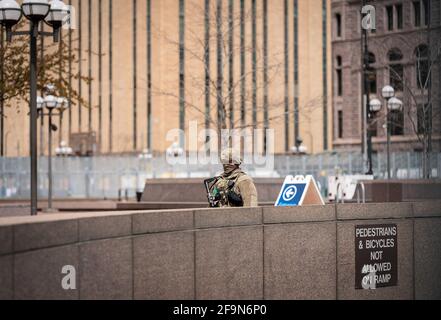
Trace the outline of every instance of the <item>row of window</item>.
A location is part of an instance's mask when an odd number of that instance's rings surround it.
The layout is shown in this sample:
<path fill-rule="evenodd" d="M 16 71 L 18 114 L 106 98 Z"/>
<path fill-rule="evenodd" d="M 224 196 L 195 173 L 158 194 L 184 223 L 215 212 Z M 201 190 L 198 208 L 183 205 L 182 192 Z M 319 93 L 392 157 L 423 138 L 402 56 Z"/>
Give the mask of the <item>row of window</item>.
<path fill-rule="evenodd" d="M 388 5 L 384 7 L 385 20 L 385 30 L 390 31 L 398 30 L 402 30 L 404 25 L 403 3 L 397 3 L 392 5 Z M 430 17 L 430 13 L 431 9 L 429 0 L 417 0 L 412 2 L 411 6 L 412 8 L 412 25 L 417 28 L 427 26 L 429 23 Z M 336 38 L 343 38 L 343 18 L 341 13 L 335 13 L 334 17 L 334 21 L 335 25 L 334 32 Z M 372 33 L 376 32 L 375 28 Z M 360 14 L 360 20 L 361 22 L 361 12 Z M 377 13 L 378 16 L 378 10 Z"/>
<path fill-rule="evenodd" d="M 391 135 L 395 136 L 399 135 L 403 135 L 404 131 L 404 112 L 395 112 L 390 115 Z M 338 139 L 344 139 L 344 117 L 343 110 L 337 110 L 337 133 Z M 370 127 L 371 136 L 375 137 L 378 135 L 377 128 L 377 124 Z"/>
<path fill-rule="evenodd" d="M 429 0 L 419 0 L 412 2 L 413 21 L 412 22 L 414 27 L 418 27 L 427 26 L 429 23 L 430 15 Z M 398 4 L 386 6 L 386 23 L 388 31 L 399 30 L 403 29 L 403 3 L 398 3 Z"/>
<path fill-rule="evenodd" d="M 389 84 L 398 92 L 403 91 L 404 78 L 403 55 L 401 51 L 397 48 L 392 48 L 388 53 Z M 415 57 L 416 83 L 419 88 L 427 89 L 430 85 L 429 52 L 427 45 L 423 44 L 416 48 L 414 53 Z M 418 133 L 423 133 L 431 123 L 431 116 L 428 111 L 427 105 L 419 105 L 417 109 L 417 127 Z M 404 112 L 395 112 L 390 115 L 391 135 L 404 135 Z M 376 62 L 376 58 L 374 54 L 369 51 L 369 63 L 370 67 L 368 74 L 369 90 L 371 94 L 377 94 L 377 78 L 376 69 L 370 66 Z M 336 70 L 337 84 L 336 93 L 339 97 L 343 95 L 343 73 L 342 56 L 336 56 Z M 337 132 L 339 140 L 343 138 L 343 110 L 337 112 Z M 377 126 L 371 128 L 372 136 L 377 136 Z"/>
<path fill-rule="evenodd" d="M 415 68 L 416 84 L 419 89 L 427 89 L 430 85 L 429 51 L 427 45 L 423 44 L 416 48 L 414 53 L 415 59 Z M 388 53 L 389 84 L 398 92 L 403 91 L 404 76 L 403 57 L 401 50 L 397 48 L 392 48 Z M 373 66 L 376 62 L 376 57 L 373 53 L 369 52 L 369 66 L 368 70 L 369 90 L 371 94 L 377 94 L 377 71 Z M 335 95 L 339 96 L 343 96 L 343 72 L 342 57 L 337 55 L 336 60 L 336 90 Z"/>
<path fill-rule="evenodd" d="M 421 104 L 417 106 L 417 130 L 418 134 L 424 134 L 424 132 L 428 132 L 429 129 L 432 125 L 432 116 L 431 111 L 427 104 Z M 393 136 L 399 136 L 404 135 L 404 111 L 397 111 L 389 114 L 390 118 L 389 119 L 391 134 Z M 344 135 L 344 118 L 342 110 L 337 110 L 337 134 L 339 139 L 343 139 Z M 378 136 L 377 128 L 379 123 L 374 123 L 376 124 L 371 126 L 370 131 L 373 137 Z"/>

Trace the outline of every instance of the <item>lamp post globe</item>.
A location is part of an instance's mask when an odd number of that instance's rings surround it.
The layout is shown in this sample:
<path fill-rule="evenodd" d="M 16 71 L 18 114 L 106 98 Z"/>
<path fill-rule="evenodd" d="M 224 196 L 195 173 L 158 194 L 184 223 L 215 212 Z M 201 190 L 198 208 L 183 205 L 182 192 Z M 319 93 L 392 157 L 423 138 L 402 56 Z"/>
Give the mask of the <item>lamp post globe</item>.
<path fill-rule="evenodd" d="M 378 99 L 372 99 L 369 104 L 371 114 L 372 113 L 376 113 L 380 111 L 382 106 L 382 104 L 380 100 Z"/>
<path fill-rule="evenodd" d="M 0 1 L 0 24 L 9 29 L 13 26 L 18 23 L 21 18 L 22 14 L 21 8 L 20 7 L 18 3 L 14 0 L 4 0 Z"/>
<path fill-rule="evenodd" d="M 50 7 L 49 12 L 45 19 L 45 22 L 49 25 L 56 29 L 59 29 L 62 25 L 65 20 L 65 19 L 69 13 L 68 7 L 61 1 L 59 0 L 53 0 L 49 3 Z"/>
<path fill-rule="evenodd" d="M 53 94 L 55 91 L 55 85 L 53 84 L 47 84 L 44 86 L 44 90 L 46 94 Z"/>
<path fill-rule="evenodd" d="M 38 22 L 42 20 L 48 15 L 50 7 L 48 0 L 24 0 L 22 4 L 22 11 L 26 18 L 34 22 Z"/>
<path fill-rule="evenodd" d="M 44 102 L 44 99 L 40 96 L 38 96 L 37 99 L 37 109 L 38 111 L 42 110 Z"/>
<path fill-rule="evenodd" d="M 49 110 L 52 110 L 57 107 L 57 99 L 56 97 L 52 95 L 47 95 L 44 100 L 46 108 Z"/>
<path fill-rule="evenodd" d="M 399 111 L 401 110 L 403 106 L 403 102 L 399 99 L 395 97 L 392 97 L 388 102 L 388 107 L 390 111 Z"/>
<path fill-rule="evenodd" d="M 60 110 L 64 110 L 64 108 L 65 98 L 61 97 L 57 97 L 59 98 L 56 98 L 56 108 Z"/>
<path fill-rule="evenodd" d="M 386 85 L 382 90 L 382 97 L 386 99 L 390 99 L 390 98 L 394 97 L 395 93 L 395 91 L 393 87 L 389 85 Z"/>
<path fill-rule="evenodd" d="M 306 146 L 301 145 L 301 146 L 298 147 L 298 152 L 301 154 L 306 154 L 308 150 Z"/>

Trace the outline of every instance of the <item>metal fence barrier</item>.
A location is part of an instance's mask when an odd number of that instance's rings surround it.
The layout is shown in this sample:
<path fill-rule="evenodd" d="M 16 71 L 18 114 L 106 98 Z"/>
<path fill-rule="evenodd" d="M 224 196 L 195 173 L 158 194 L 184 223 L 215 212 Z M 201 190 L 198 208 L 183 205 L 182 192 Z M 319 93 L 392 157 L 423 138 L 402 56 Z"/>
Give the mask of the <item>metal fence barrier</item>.
<path fill-rule="evenodd" d="M 53 189 L 55 198 L 81 198 L 116 199 L 121 194 L 121 190 L 128 190 L 130 196 L 134 198 L 136 190 L 143 190 L 145 179 L 162 178 L 202 178 L 214 176 L 221 171 L 221 167 L 217 165 L 197 165 L 193 164 L 179 165 L 171 165 L 167 163 L 165 156 L 148 159 L 139 158 L 134 156 L 100 156 L 89 158 L 53 158 Z M 346 174 L 359 174 L 364 172 L 361 154 L 353 153 L 325 153 L 327 154 L 296 156 L 291 155 L 274 157 L 274 167 L 269 170 L 251 166 L 244 166 L 244 170 L 254 177 L 284 177 L 288 175 L 313 175 L 322 187 L 322 193 L 327 194 L 327 177 L 331 175 Z M 30 190 L 29 158 L 0 158 L 0 199 L 22 199 L 29 198 Z M 422 178 L 422 154 L 412 152 L 391 154 L 391 178 L 396 179 L 415 179 Z M 40 198 L 47 197 L 48 180 L 47 175 L 47 158 L 41 157 L 39 161 L 39 176 L 38 185 Z M 386 156 L 382 154 L 375 154 L 373 158 L 373 167 L 376 178 L 383 178 L 387 177 L 386 162 Z M 430 159 L 432 177 L 441 178 L 441 153 L 432 153 Z"/>

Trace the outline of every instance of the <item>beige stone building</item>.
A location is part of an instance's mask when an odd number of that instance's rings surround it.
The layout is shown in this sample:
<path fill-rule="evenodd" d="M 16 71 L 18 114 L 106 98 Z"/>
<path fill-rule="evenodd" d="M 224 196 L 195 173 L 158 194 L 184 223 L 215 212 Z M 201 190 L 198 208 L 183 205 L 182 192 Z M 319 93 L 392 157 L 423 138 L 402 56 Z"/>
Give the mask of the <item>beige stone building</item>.
<path fill-rule="evenodd" d="M 275 152 L 279 154 L 291 151 L 300 138 L 309 153 L 321 152 L 332 148 L 332 128 L 331 15 L 330 0 L 64 0 L 75 8 L 73 17 L 77 23 L 70 35 L 63 29 L 63 35 L 68 44 L 67 50 L 73 50 L 81 61 L 65 69 L 62 75 L 70 79 L 75 72 L 94 78 L 90 85 L 72 78 L 72 85 L 91 106 L 74 105 L 64 113 L 60 134 L 55 134 L 54 148 L 62 141 L 75 145 L 79 134 L 91 134 L 92 140 L 96 141 L 96 153 L 105 154 L 139 153 L 148 148 L 154 153 L 162 153 L 173 143 L 166 138 L 171 129 L 183 129 L 187 135 L 190 121 L 198 121 L 199 129 L 221 127 L 275 129 Z M 28 121 L 27 114 L 8 108 L 5 113 L 2 143 L 5 156 L 28 156 Z M 40 154 L 47 153 L 47 122 L 39 139 Z"/>

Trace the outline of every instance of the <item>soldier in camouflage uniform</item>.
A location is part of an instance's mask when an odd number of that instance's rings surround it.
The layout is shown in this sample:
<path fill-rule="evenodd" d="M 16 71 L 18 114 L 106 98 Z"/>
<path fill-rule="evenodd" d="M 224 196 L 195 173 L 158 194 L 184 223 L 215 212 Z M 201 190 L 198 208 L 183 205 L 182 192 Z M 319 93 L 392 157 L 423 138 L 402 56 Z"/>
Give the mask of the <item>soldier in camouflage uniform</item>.
<path fill-rule="evenodd" d="M 231 149 L 228 149 L 221 153 L 221 161 L 223 165 L 224 171 L 221 176 L 216 178 L 216 182 L 211 186 L 210 191 L 211 194 L 215 200 L 215 207 L 254 207 L 258 206 L 258 198 L 257 191 L 252 178 L 242 171 L 240 168 L 242 161 L 238 153 Z"/>

